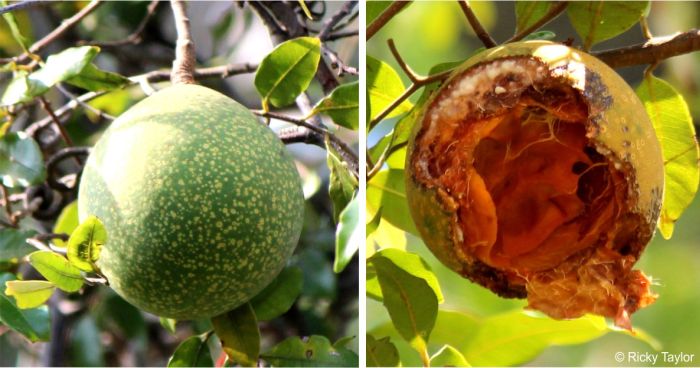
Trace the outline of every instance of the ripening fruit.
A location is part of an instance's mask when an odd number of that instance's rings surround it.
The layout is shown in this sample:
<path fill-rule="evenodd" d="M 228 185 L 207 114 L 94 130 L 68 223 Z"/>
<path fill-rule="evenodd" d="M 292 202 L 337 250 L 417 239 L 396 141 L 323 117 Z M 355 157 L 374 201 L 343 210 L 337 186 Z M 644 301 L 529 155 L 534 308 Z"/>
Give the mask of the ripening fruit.
<path fill-rule="evenodd" d="M 617 325 L 630 328 L 629 315 L 654 301 L 656 297 L 649 289 L 650 281 L 643 273 L 632 268 L 655 231 L 663 193 L 663 163 L 660 148 L 651 123 L 635 93 L 612 69 L 592 56 L 566 46 L 545 41 L 526 41 L 489 49 L 466 61 L 432 96 L 419 116 L 410 141 L 406 165 L 407 196 L 413 218 L 426 244 L 443 263 L 460 274 L 504 297 L 527 298 L 530 306 L 555 318 L 574 318 L 589 312 L 613 318 Z"/>
<path fill-rule="evenodd" d="M 105 225 L 109 240 L 104 246 L 97 264 L 116 292 L 137 307 L 160 316 L 179 319 L 205 318 L 231 310 L 254 296 L 278 274 L 294 250 L 300 234 L 304 209 L 301 182 L 294 164 L 281 141 L 243 106 L 216 91 L 196 85 L 174 85 L 146 98 L 115 120 L 96 144 L 86 164 L 79 190 L 79 212 L 81 220 L 95 214 Z"/>

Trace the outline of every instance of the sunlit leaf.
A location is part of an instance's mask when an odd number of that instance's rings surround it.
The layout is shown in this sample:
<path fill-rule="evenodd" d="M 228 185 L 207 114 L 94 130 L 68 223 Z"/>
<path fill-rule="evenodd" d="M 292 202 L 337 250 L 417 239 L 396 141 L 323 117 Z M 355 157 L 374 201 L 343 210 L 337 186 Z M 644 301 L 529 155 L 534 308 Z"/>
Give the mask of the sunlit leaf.
<path fill-rule="evenodd" d="M 366 81 L 368 97 L 367 104 L 368 102 L 367 110 L 369 114 L 369 119 L 373 120 L 389 106 L 404 92 L 405 88 L 398 74 L 389 64 L 368 55 L 366 61 Z M 406 99 L 383 118 L 389 118 L 397 116 L 410 110 L 413 105 Z"/>
<path fill-rule="evenodd" d="M 169 318 L 161 317 L 160 316 L 159 321 L 162 327 L 172 334 L 175 334 L 176 330 L 176 328 L 177 320 Z"/>
<path fill-rule="evenodd" d="M 244 366 L 256 366 L 260 350 L 260 334 L 255 313 L 250 303 L 246 303 L 233 310 L 215 317 L 211 320 L 215 331 L 221 342 L 222 348 L 230 360 Z"/>
<path fill-rule="evenodd" d="M 79 74 L 66 80 L 66 83 L 91 91 L 108 91 L 124 87 L 130 83 L 129 79 L 119 74 L 102 70 L 93 64 L 88 64 L 83 68 Z"/>
<path fill-rule="evenodd" d="M 458 350 L 453 347 L 449 345 L 444 345 L 440 350 L 431 357 L 430 362 L 431 366 L 436 367 L 468 367 L 470 366 L 464 357 Z"/>
<path fill-rule="evenodd" d="M 376 211 L 370 220 L 366 225 L 366 236 L 369 236 L 368 237 L 378 228 L 381 221 L 381 215 L 382 211 L 381 207 L 376 210 Z"/>
<path fill-rule="evenodd" d="M 369 259 L 375 269 L 383 297 L 383 303 L 386 308 L 397 331 L 413 348 L 421 354 L 427 355 L 427 343 L 436 319 L 438 310 L 438 300 L 433 290 L 425 280 L 414 276 L 393 263 L 391 259 L 384 257 L 377 253 Z"/>
<path fill-rule="evenodd" d="M 268 110 L 268 102 L 277 107 L 283 107 L 292 103 L 299 94 L 307 89 L 315 74 L 320 58 L 320 39 L 311 37 L 300 37 L 279 44 L 274 50 L 263 59 L 258 68 L 255 78 L 255 85 L 263 100 L 263 107 Z"/>
<path fill-rule="evenodd" d="M 331 117 L 336 124 L 352 130 L 357 130 L 359 126 L 359 82 L 353 82 L 340 85 L 329 95 L 317 103 L 313 110 L 316 113 L 324 113 Z"/>
<path fill-rule="evenodd" d="M 698 164 L 700 160 L 700 154 L 695 136 L 695 130 L 688 106 L 681 94 L 668 83 L 661 79 L 649 75 L 643 81 L 636 91 L 643 103 L 652 122 L 661 146 L 664 160 L 665 182 L 664 195 L 660 220 L 658 226 L 663 237 L 668 239 L 673 235 L 674 224 L 693 200 L 697 192 L 700 175 Z"/>
<path fill-rule="evenodd" d="M 26 239 L 33 237 L 37 233 L 33 230 L 27 230 L 7 228 L 0 229 L 0 260 L 8 260 L 22 257 L 32 252 L 32 251 L 36 249 L 26 243 Z"/>
<path fill-rule="evenodd" d="M 339 273 L 344 269 L 351 260 L 359 248 L 360 243 L 364 240 L 362 238 L 361 223 L 359 217 L 359 195 L 355 197 L 340 214 L 336 234 L 336 243 L 334 265 L 334 272 Z"/>
<path fill-rule="evenodd" d="M 303 282 L 303 276 L 302 271 L 299 267 L 291 266 L 286 268 L 264 289 L 253 298 L 250 302 L 258 321 L 269 321 L 283 314 L 289 310 L 296 300 L 302 290 Z"/>
<path fill-rule="evenodd" d="M 29 255 L 29 260 L 33 267 L 49 281 L 54 284 L 58 288 L 67 292 L 74 292 L 79 290 L 83 285 L 84 281 L 81 273 L 79 269 L 69 263 L 67 259 L 60 255 L 49 251 L 36 251 Z"/>
<path fill-rule="evenodd" d="M 553 3 L 549 1 L 525 1 L 519 0 L 515 2 L 516 28 L 516 32 L 521 32 L 537 22 L 545 15 Z"/>
<path fill-rule="evenodd" d="M 11 12 L 6 12 L 2 14 L 4 19 L 7 23 L 10 29 L 12 35 L 15 41 L 19 44 L 21 48 L 24 52 L 28 52 L 28 48 L 27 46 L 28 42 L 26 38 L 22 34 L 19 26 L 17 22 L 13 13 Z M 1 6 L 7 6 L 7 0 L 2 0 L 0 3 Z"/>
<path fill-rule="evenodd" d="M 309 20 L 312 20 L 313 18 L 311 13 L 306 4 L 305 0 L 298 0 L 298 2 L 304 13 Z"/>
<path fill-rule="evenodd" d="M 77 201 L 74 201 L 62 209 L 53 229 L 53 233 L 58 234 L 65 234 L 70 236 L 75 229 L 79 225 L 78 210 Z M 53 244 L 59 247 L 66 247 L 67 243 L 60 239 L 52 239 Z"/>
<path fill-rule="evenodd" d="M 4 185 L 8 187 L 26 187 L 40 183 L 44 181 L 46 177 L 43 156 L 39 147 L 35 140 L 28 136 L 23 132 L 4 134 L 0 139 L 0 173 Z"/>
<path fill-rule="evenodd" d="M 107 242 L 107 233 L 101 221 L 96 217 L 91 215 L 73 231 L 68 241 L 67 252 L 67 257 L 71 264 L 84 271 L 90 271 L 97 270 L 95 263 L 99 258 L 102 246 Z"/>
<path fill-rule="evenodd" d="M 210 350 L 206 342 L 207 338 L 207 334 L 204 335 L 192 336 L 181 343 L 176 349 L 172 356 L 169 360 L 167 366 L 170 367 L 213 367 L 214 363 L 211 356 Z"/>
<path fill-rule="evenodd" d="M 401 250 L 392 248 L 384 249 L 376 253 L 373 259 L 377 257 L 383 257 L 388 259 L 397 267 L 413 276 L 424 280 L 433 291 L 439 303 L 445 302 L 437 277 L 432 271 L 429 266 L 419 255 Z"/>
<path fill-rule="evenodd" d="M 530 360 L 538 355 L 546 348 L 552 345 L 564 345 L 577 344 L 590 341 L 604 335 L 608 330 L 604 318 L 596 316 L 586 316 L 578 319 L 557 321 L 539 314 L 517 311 L 487 318 L 482 323 L 479 329 L 462 352 L 469 363 L 475 366 L 509 366 L 521 364 Z"/>
<path fill-rule="evenodd" d="M 35 280 L 14 280 L 5 282 L 6 287 L 5 294 L 15 298 L 17 305 L 20 309 L 26 309 L 38 307 L 46 302 L 52 294 L 56 287 L 51 282 Z"/>
<path fill-rule="evenodd" d="M 7 281 L 15 280 L 15 275 L 8 273 L 0 274 L 0 322 L 13 330 L 18 332 L 26 337 L 31 341 L 48 341 L 50 334 L 50 323 L 49 319 L 48 308 L 44 305 L 38 308 L 20 310 L 16 305 L 15 301 L 5 295 Z"/>
<path fill-rule="evenodd" d="M 260 356 L 274 366 L 297 367 L 354 367 L 358 366 L 359 360 L 358 355 L 346 348 L 339 348 L 333 347 L 328 339 L 322 336 L 313 335 L 303 340 L 298 337 L 290 337 L 275 346 L 269 351 Z"/>
<path fill-rule="evenodd" d="M 584 42 L 584 50 L 589 50 L 591 46 L 597 43 L 614 37 L 624 32 L 636 24 L 644 14 L 648 14 L 650 6 L 650 1 L 574 1 L 570 2 L 567 8 L 567 13 L 571 23 L 576 31 Z"/>
<path fill-rule="evenodd" d="M 367 184 L 367 206 L 373 209 L 383 208 L 382 213 L 382 217 L 393 225 L 405 231 L 406 231 L 418 236 L 418 232 L 411 217 L 405 192 L 405 185 L 404 170 L 391 169 L 389 170 L 382 170 L 369 180 Z"/>
<path fill-rule="evenodd" d="M 336 223 L 339 221 L 339 217 L 342 211 L 352 199 L 358 186 L 357 180 L 339 154 L 331 144 L 327 140 L 326 144 L 327 152 L 327 162 L 330 172 L 329 193 L 333 206 L 333 218 Z"/>
<path fill-rule="evenodd" d="M 399 354 L 394 344 L 391 342 L 389 337 L 385 337 L 377 340 L 372 335 L 368 334 L 366 336 L 366 352 L 367 366 L 372 367 L 395 367 L 399 365 Z"/>

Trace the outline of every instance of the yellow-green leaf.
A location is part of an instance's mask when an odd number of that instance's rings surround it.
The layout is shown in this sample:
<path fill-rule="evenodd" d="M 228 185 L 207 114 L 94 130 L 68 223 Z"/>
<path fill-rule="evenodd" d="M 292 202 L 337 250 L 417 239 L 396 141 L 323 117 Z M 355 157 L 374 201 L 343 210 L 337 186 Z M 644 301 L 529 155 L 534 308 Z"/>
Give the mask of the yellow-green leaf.
<path fill-rule="evenodd" d="M 366 63 L 367 75 L 367 79 L 366 83 L 367 87 L 368 101 L 367 111 L 369 116 L 369 120 L 373 120 L 398 98 L 403 93 L 405 89 L 404 85 L 396 71 L 389 65 L 389 64 L 367 55 Z M 405 100 L 383 118 L 390 118 L 401 114 L 410 110 L 413 105 L 407 100 Z"/>
<path fill-rule="evenodd" d="M 54 291 L 55 287 L 51 282 L 47 281 L 32 280 L 26 281 L 15 280 L 11 281 L 6 281 L 6 287 L 5 294 L 15 298 L 17 305 L 20 309 L 26 309 L 38 307 L 46 302 Z"/>
<path fill-rule="evenodd" d="M 367 207 L 375 211 L 381 207 L 382 209 L 382 218 L 403 231 L 418 235 L 418 232 L 411 217 L 405 192 L 405 185 L 404 170 L 392 169 L 388 170 L 382 170 L 369 180 L 367 186 Z"/>
<path fill-rule="evenodd" d="M 215 317 L 211 320 L 215 331 L 221 342 L 222 348 L 230 360 L 244 366 L 256 366 L 260 350 L 260 334 L 255 313 L 250 303 L 247 303 L 233 310 Z"/>
<path fill-rule="evenodd" d="M 431 357 L 430 362 L 431 366 L 438 367 L 470 367 L 469 363 L 468 363 L 464 357 L 458 350 L 453 347 L 449 345 L 444 345 L 440 350 Z"/>
<path fill-rule="evenodd" d="M 79 224 L 78 211 L 77 201 L 73 201 L 63 209 L 59 216 L 53 229 L 53 233 L 58 234 L 67 234 L 69 237 Z M 60 239 L 53 239 L 52 242 L 58 247 L 66 247 L 67 243 Z"/>
<path fill-rule="evenodd" d="M 314 113 L 323 113 L 331 117 L 336 124 L 352 130 L 357 130 L 359 126 L 359 81 L 338 86 L 331 94 L 320 101 L 314 108 Z"/>
<path fill-rule="evenodd" d="M 67 257 L 71 264 L 84 271 L 93 271 L 98 269 L 95 263 L 99 258 L 102 246 L 107 242 L 107 234 L 103 224 L 97 217 L 91 215 L 73 231 L 68 242 Z"/>
<path fill-rule="evenodd" d="M 36 251 L 29 255 L 29 260 L 33 267 L 49 281 L 54 284 L 58 288 L 67 292 L 74 292 L 79 290 L 83 285 L 84 281 L 81 273 L 79 269 L 69 263 L 67 259 L 60 255 L 49 251 Z"/>
<path fill-rule="evenodd" d="M 700 153 L 695 136 L 695 131 L 688 106 L 683 97 L 668 83 L 651 75 L 644 79 L 636 91 L 643 103 L 652 122 L 661 146 L 664 160 L 665 185 L 663 202 L 660 220 L 658 226 L 663 237 L 667 239 L 672 236 L 675 223 L 693 200 L 697 192 L 700 173 L 698 166 L 700 159 Z"/>

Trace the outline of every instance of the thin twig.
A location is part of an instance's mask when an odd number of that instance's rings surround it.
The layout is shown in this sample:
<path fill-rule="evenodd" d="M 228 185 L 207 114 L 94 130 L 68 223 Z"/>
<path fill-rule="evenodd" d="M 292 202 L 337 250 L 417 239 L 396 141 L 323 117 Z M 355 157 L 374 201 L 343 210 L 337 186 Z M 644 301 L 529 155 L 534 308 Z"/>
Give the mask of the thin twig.
<path fill-rule="evenodd" d="M 458 2 L 460 7 L 465 15 L 470 25 L 474 31 L 476 35 L 482 42 L 486 48 L 491 48 L 497 45 L 497 43 L 490 35 L 481 24 L 471 8 L 467 0 L 459 0 Z"/>
<path fill-rule="evenodd" d="M 28 8 L 33 7 L 40 6 L 52 3 L 55 1 L 41 0 L 26 0 L 18 2 L 0 8 L 0 14 L 2 14 L 14 11 Z"/>
<path fill-rule="evenodd" d="M 50 103 L 46 100 L 44 96 L 37 96 L 42 108 L 46 111 L 46 112 L 56 126 L 61 136 L 65 142 L 69 147 L 74 145 L 71 139 L 66 130 L 62 126 L 60 121 L 51 108 Z"/>
<path fill-rule="evenodd" d="M 553 2 L 549 9 L 539 20 L 528 27 L 515 34 L 515 35 L 505 42 L 503 43 L 508 43 L 515 42 L 521 40 L 528 35 L 548 23 L 564 11 L 568 5 L 567 1 Z"/>
<path fill-rule="evenodd" d="M 656 37 L 644 43 L 622 48 L 598 52 L 592 54 L 613 68 L 618 68 L 642 64 L 652 64 L 676 56 L 700 50 L 700 30 L 693 29 L 686 32 L 664 37 Z"/>
<path fill-rule="evenodd" d="M 318 38 L 324 42 L 331 33 L 334 28 L 340 21 L 351 13 L 358 3 L 357 1 L 348 1 L 341 7 L 342 8 L 323 24 L 325 25 L 318 34 Z"/>
<path fill-rule="evenodd" d="M 10 222 L 9 226 L 13 227 L 17 227 L 17 225 L 16 221 L 13 217 L 11 207 L 11 203 L 9 194 L 7 189 L 5 185 L 1 183 L 0 184 L 0 191 L 2 195 L 2 199 L 4 203 L 5 212 L 7 217 Z"/>
<path fill-rule="evenodd" d="M 70 18 L 65 19 L 59 26 L 28 48 L 29 53 L 24 53 L 14 58 L 13 61 L 18 62 L 26 61 L 30 57 L 30 53 L 34 54 L 38 52 L 43 48 L 54 41 L 65 32 L 73 27 L 103 3 L 99 0 L 93 0 Z"/>
<path fill-rule="evenodd" d="M 411 69 L 399 53 L 394 41 L 391 37 L 387 42 L 388 46 L 392 54 L 399 65 L 404 72 L 409 78 L 411 82 L 416 83 L 421 77 Z"/>
<path fill-rule="evenodd" d="M 647 18 L 646 16 L 642 16 L 639 23 L 643 34 L 647 41 L 653 39 L 653 35 L 650 29 L 648 23 Z"/>
<path fill-rule="evenodd" d="M 177 33 L 176 52 L 176 57 L 173 63 L 171 78 L 172 84 L 194 84 L 195 57 L 194 44 L 191 36 L 189 19 L 186 10 L 184 1 L 180 0 L 171 0 L 171 4 Z"/>
<path fill-rule="evenodd" d="M 59 83 L 56 86 L 60 92 L 70 99 L 75 101 L 79 104 L 85 109 L 90 111 L 97 115 L 98 120 L 103 118 L 111 121 L 115 120 L 115 117 L 111 115 L 106 113 L 101 110 L 94 107 L 85 102 L 80 101 L 77 96 L 66 89 L 63 85 Z"/>
<path fill-rule="evenodd" d="M 366 35 L 366 40 L 370 40 L 377 32 L 399 12 L 405 7 L 411 3 L 410 1 L 397 1 L 392 3 L 376 18 L 367 26 Z"/>
<path fill-rule="evenodd" d="M 115 41 L 89 42 L 79 42 L 79 44 L 85 44 L 102 47 L 114 47 L 123 46 L 129 44 L 139 44 L 142 40 L 141 34 L 143 33 L 148 22 L 152 17 L 155 13 L 155 11 L 159 3 L 159 0 L 152 0 L 150 4 L 148 5 L 146 14 L 137 27 L 129 36 L 124 39 Z"/>
<path fill-rule="evenodd" d="M 352 31 L 335 32 L 328 35 L 324 40 L 327 41 L 332 41 L 344 38 L 351 37 L 356 37 L 360 34 L 358 34 L 358 30 L 350 30 Z"/>

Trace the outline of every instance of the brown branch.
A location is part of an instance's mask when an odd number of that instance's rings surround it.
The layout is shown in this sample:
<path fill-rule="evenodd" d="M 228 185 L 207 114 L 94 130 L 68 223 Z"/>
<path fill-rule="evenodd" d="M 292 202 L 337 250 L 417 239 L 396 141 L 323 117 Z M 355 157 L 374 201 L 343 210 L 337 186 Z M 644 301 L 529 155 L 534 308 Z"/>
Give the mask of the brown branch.
<path fill-rule="evenodd" d="M 56 28 L 54 30 L 32 45 L 28 49 L 29 53 L 25 53 L 21 54 L 12 60 L 16 62 L 21 62 L 25 61 L 30 57 L 30 53 L 34 54 L 38 52 L 43 48 L 54 41 L 65 32 L 73 27 L 103 3 L 99 0 L 93 0 L 78 12 L 71 17 L 66 19 Z"/>
<path fill-rule="evenodd" d="M 189 19 L 186 12 L 186 6 L 182 0 L 170 0 L 177 32 L 176 53 L 176 57 L 173 63 L 171 78 L 172 84 L 194 84 L 195 56 L 194 45 L 190 31 L 190 26 Z"/>
<path fill-rule="evenodd" d="M 7 217 L 10 222 L 10 224 L 9 222 L 10 227 L 17 227 L 17 224 L 15 219 L 12 214 L 10 197 L 7 189 L 5 185 L 1 183 L 0 184 L 0 190 L 4 204 L 5 212 Z"/>
<path fill-rule="evenodd" d="M 476 35 L 482 42 L 486 48 L 491 48 L 497 45 L 497 43 L 489 34 L 483 27 L 474 13 L 469 4 L 467 0 L 459 0 L 458 3 L 475 33 Z"/>
<path fill-rule="evenodd" d="M 338 12 L 333 15 L 329 20 L 324 23 L 324 26 L 318 34 L 318 38 L 323 41 L 327 40 L 327 38 L 331 33 L 334 28 L 340 21 L 351 13 L 358 3 L 357 1 L 347 1 L 341 8 Z"/>
<path fill-rule="evenodd" d="M 366 40 L 370 40 L 381 28 L 405 7 L 410 4 L 410 1 L 396 1 L 390 5 L 376 18 L 367 26 L 366 33 Z"/>
<path fill-rule="evenodd" d="M 358 34 L 358 30 L 353 30 L 349 31 L 337 32 L 329 34 L 324 40 L 327 41 L 332 41 L 344 38 L 352 37 L 356 37 L 360 34 Z"/>
<path fill-rule="evenodd" d="M 155 13 L 155 11 L 159 3 L 159 0 L 152 0 L 150 4 L 148 5 L 146 14 L 137 27 L 129 36 L 122 40 L 113 41 L 93 42 L 88 42 L 82 41 L 78 43 L 80 44 L 89 45 L 103 47 L 115 47 L 122 46 L 130 44 L 139 44 L 142 40 L 141 34 L 143 33 L 148 22 L 152 17 Z"/>
<path fill-rule="evenodd" d="M 508 43 L 515 42 L 521 40 L 528 35 L 543 26 L 548 23 L 564 11 L 568 5 L 568 1 L 560 1 L 552 4 L 549 9 L 538 21 L 534 23 L 530 26 L 523 30 L 517 33 L 512 37 L 504 43 Z"/>
<path fill-rule="evenodd" d="M 617 49 L 603 51 L 592 54 L 613 68 L 618 68 L 642 64 L 653 64 L 665 59 L 684 54 L 700 50 L 700 30 L 696 29 L 674 35 L 654 38 L 645 43 Z"/>

